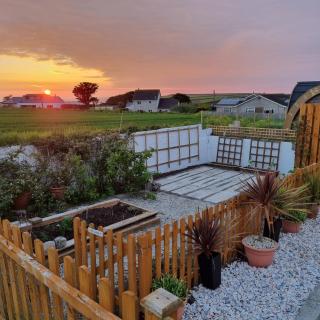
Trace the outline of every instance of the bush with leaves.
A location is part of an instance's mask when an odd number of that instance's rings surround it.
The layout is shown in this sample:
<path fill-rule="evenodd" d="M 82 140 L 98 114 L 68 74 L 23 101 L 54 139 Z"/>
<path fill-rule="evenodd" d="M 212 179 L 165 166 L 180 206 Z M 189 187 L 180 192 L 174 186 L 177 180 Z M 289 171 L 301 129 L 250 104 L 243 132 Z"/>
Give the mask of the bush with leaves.
<path fill-rule="evenodd" d="M 168 274 L 166 274 L 157 279 L 157 278 L 153 280 L 152 285 L 152 289 L 153 291 L 157 289 L 162 288 L 173 294 L 178 297 L 184 300 L 187 296 L 188 292 L 188 289 L 186 284 L 184 281 L 177 278 L 172 275 Z"/>
<path fill-rule="evenodd" d="M 34 187 L 35 182 L 34 179 L 34 173 L 30 164 L 25 161 L 21 156 L 23 151 L 18 150 L 9 154 L 5 157 L 0 160 L 0 212 L 4 217 L 12 209 L 15 199 L 20 195 L 25 192 L 30 192 Z"/>

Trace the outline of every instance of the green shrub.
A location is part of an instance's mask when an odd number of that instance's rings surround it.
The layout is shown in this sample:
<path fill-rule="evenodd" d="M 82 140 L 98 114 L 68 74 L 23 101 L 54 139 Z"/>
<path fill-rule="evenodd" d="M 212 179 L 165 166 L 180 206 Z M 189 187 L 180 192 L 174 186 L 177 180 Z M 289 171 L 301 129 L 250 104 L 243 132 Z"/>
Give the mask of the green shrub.
<path fill-rule="evenodd" d="M 188 289 L 186 283 L 182 280 L 178 279 L 175 277 L 169 274 L 165 274 L 158 279 L 154 279 L 152 283 L 152 289 L 153 291 L 159 288 L 162 288 L 182 299 L 186 298 L 188 293 Z"/>
<path fill-rule="evenodd" d="M 286 216 L 286 220 L 292 221 L 295 222 L 303 222 L 307 219 L 307 215 L 306 212 L 301 211 L 297 210 L 292 210 L 294 211 L 289 211 L 290 216 L 288 215 Z"/>

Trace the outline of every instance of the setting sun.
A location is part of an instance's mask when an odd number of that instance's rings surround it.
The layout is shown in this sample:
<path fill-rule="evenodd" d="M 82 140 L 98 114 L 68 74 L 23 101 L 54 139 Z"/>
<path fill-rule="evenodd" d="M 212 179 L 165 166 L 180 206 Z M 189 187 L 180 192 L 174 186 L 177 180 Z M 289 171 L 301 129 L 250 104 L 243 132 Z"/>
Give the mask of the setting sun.
<path fill-rule="evenodd" d="M 51 90 L 49 89 L 45 89 L 44 92 L 46 95 L 51 95 Z"/>

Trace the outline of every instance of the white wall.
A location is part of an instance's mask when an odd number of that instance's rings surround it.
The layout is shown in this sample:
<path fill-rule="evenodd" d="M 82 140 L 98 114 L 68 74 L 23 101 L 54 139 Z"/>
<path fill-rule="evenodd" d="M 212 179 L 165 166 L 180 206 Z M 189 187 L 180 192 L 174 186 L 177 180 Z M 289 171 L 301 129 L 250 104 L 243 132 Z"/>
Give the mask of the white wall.
<path fill-rule="evenodd" d="M 134 148 L 136 152 L 154 149 L 151 157 L 147 162 L 150 171 L 164 173 L 187 168 L 193 166 L 202 164 L 215 163 L 217 160 L 217 155 L 219 136 L 212 135 L 212 129 L 202 129 L 200 125 L 187 126 L 140 132 L 133 134 L 133 138 Z M 280 142 L 280 146 L 278 170 L 284 175 L 294 168 L 294 162 L 295 152 L 292 142 Z M 250 163 L 249 159 L 250 151 L 251 139 L 242 139 L 241 167 L 249 167 Z M 188 133 L 190 130 L 190 145 L 190 160 L 189 157 L 189 138 Z M 169 155 L 167 150 L 160 150 L 168 147 L 168 135 L 169 137 Z M 168 163 L 169 158 L 174 163 Z M 178 131 L 180 131 L 180 144 L 179 142 L 179 136 Z M 180 145 L 180 155 L 178 147 Z"/>

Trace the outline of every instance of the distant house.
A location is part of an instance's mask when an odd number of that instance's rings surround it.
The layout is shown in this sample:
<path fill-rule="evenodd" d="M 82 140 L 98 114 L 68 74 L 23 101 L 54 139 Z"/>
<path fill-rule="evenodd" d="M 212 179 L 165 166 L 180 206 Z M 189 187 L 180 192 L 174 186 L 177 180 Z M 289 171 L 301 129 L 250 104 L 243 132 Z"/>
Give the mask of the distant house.
<path fill-rule="evenodd" d="M 171 109 L 179 105 L 179 101 L 177 99 L 170 97 L 166 98 L 160 98 L 158 110 L 160 112 L 169 112 L 173 110 Z"/>
<path fill-rule="evenodd" d="M 284 118 L 286 114 L 289 100 L 289 95 L 283 94 L 253 94 L 245 97 L 233 98 L 222 98 L 218 103 L 213 105 L 212 111 L 218 114 L 231 114 L 245 116 L 247 115 L 258 114 L 262 116 L 266 116 L 271 114 L 275 115 L 279 118 Z"/>
<path fill-rule="evenodd" d="M 52 96 L 44 94 L 27 94 L 21 97 L 10 97 L 4 101 L 1 102 L 2 105 L 10 106 L 18 108 L 24 108 L 26 107 L 33 108 L 58 109 L 60 109 L 64 102 L 60 97 L 56 96 Z"/>
<path fill-rule="evenodd" d="M 132 100 L 132 102 L 128 102 L 126 107 L 130 111 L 135 111 L 154 112 L 158 112 L 159 104 L 161 96 L 160 90 L 158 89 L 151 89 L 143 90 L 137 89 L 134 93 Z"/>

